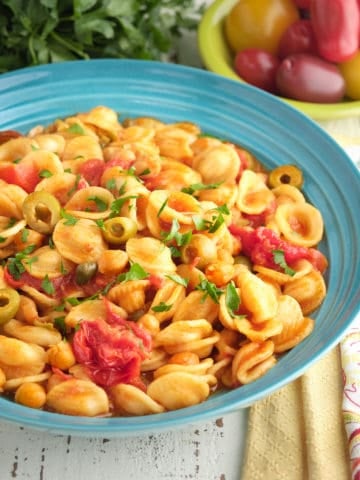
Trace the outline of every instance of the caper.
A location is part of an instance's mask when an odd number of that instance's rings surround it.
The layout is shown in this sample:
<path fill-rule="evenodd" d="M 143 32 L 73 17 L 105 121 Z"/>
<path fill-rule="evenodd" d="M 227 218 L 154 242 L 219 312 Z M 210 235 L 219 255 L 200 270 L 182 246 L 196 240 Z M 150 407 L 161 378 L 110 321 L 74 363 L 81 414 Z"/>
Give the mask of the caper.
<path fill-rule="evenodd" d="M 119 244 L 124 243 L 130 238 L 134 237 L 137 232 L 137 226 L 135 222 L 131 219 L 127 217 L 115 217 L 109 219 L 104 222 L 104 226 L 103 233 L 105 240 L 112 244 Z"/>
<path fill-rule="evenodd" d="M 18 310 L 20 303 L 20 297 L 19 293 L 15 290 L 11 288 L 0 288 L 0 324 L 3 324 L 14 318 Z"/>
<path fill-rule="evenodd" d="M 29 227 L 38 232 L 44 234 L 49 234 L 53 231 L 56 224 L 59 221 L 61 208 L 60 204 L 56 197 L 49 193 L 44 191 L 37 191 L 29 194 L 25 199 L 22 206 L 23 215 Z"/>
<path fill-rule="evenodd" d="M 284 184 L 288 184 L 297 188 L 301 188 L 303 184 L 303 177 L 302 173 L 300 169 L 294 165 L 282 165 L 272 170 L 269 175 L 268 181 L 271 188 L 274 188 Z"/>
<path fill-rule="evenodd" d="M 75 274 L 75 280 L 78 285 L 84 285 L 90 281 L 96 274 L 98 269 L 98 266 L 96 262 L 90 261 L 89 262 L 85 262 L 80 264 L 76 267 Z"/>

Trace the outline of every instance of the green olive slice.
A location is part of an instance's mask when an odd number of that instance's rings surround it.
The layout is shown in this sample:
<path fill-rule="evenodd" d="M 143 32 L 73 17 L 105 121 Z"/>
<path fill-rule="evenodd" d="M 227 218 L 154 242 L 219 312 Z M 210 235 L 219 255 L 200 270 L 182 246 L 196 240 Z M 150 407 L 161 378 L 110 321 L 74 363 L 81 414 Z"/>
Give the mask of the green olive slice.
<path fill-rule="evenodd" d="M 98 269 L 98 267 L 97 263 L 93 261 L 88 261 L 90 262 L 85 262 L 80 264 L 76 267 L 75 274 L 75 280 L 78 285 L 84 285 L 90 281 L 96 274 Z"/>
<path fill-rule="evenodd" d="M 56 224 L 59 221 L 61 208 L 59 201 L 50 193 L 43 191 L 37 191 L 29 194 L 25 199 L 22 206 L 23 215 L 29 227 L 38 232 L 44 234 L 49 234 L 53 231 Z"/>
<path fill-rule="evenodd" d="M 115 217 L 109 219 L 104 222 L 104 226 L 103 233 L 105 240 L 112 244 L 120 244 L 126 242 L 130 238 L 134 237 L 137 232 L 137 226 L 135 222 L 131 219 L 127 217 Z"/>
<path fill-rule="evenodd" d="M 302 173 L 300 169 L 294 165 L 282 165 L 272 170 L 269 175 L 268 181 L 271 188 L 274 188 L 284 184 L 288 184 L 297 188 L 301 188 L 303 184 L 303 177 Z"/>
<path fill-rule="evenodd" d="M 15 290 L 11 288 L 0 288 L 0 324 L 4 324 L 14 318 L 18 310 L 20 303 L 20 297 L 19 293 Z"/>

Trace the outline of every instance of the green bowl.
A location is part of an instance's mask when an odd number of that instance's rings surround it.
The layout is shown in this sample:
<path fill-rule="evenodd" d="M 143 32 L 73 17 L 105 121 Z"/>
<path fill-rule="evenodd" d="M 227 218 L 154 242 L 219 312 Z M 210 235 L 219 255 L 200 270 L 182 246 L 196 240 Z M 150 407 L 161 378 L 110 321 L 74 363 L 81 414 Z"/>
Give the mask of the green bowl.
<path fill-rule="evenodd" d="M 209 70 L 213 72 L 237 81 L 244 82 L 235 72 L 233 68 L 233 56 L 227 44 L 223 30 L 223 24 L 226 16 L 231 9 L 239 0 L 215 0 L 213 4 L 208 8 L 203 16 L 198 29 L 198 34 L 199 52 L 205 67 Z M 279 97 L 286 102 L 301 111 L 305 114 L 316 120 L 327 120 L 345 118 L 360 115 L 360 101 L 354 101 L 346 100 L 332 104 L 325 104 L 302 102 Z"/>

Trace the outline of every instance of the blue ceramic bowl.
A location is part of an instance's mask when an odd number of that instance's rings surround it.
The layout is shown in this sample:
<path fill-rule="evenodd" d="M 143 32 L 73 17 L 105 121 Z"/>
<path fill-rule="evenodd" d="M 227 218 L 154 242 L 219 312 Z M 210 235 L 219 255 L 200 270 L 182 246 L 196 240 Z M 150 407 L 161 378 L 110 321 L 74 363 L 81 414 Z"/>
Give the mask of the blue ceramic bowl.
<path fill-rule="evenodd" d="M 328 257 L 330 266 L 327 273 L 328 295 L 315 317 L 316 323 L 314 332 L 304 341 L 284 356 L 263 378 L 231 392 L 216 394 L 200 405 L 167 413 L 137 418 L 78 418 L 29 409 L 0 397 L 0 415 L 2 419 L 49 432 L 88 436 L 127 436 L 153 432 L 216 418 L 231 411 L 248 406 L 295 379 L 338 343 L 359 310 L 360 296 L 360 262 L 359 255 L 360 223 L 358 213 L 360 185 L 360 175 L 350 160 L 334 141 L 310 119 L 277 98 L 250 86 L 201 70 L 155 62 L 128 60 L 95 60 L 56 64 L 20 70 L 0 76 L 0 129 L 16 129 L 25 132 L 35 125 L 49 123 L 58 118 L 102 104 L 116 109 L 121 116 L 155 116 L 167 122 L 187 120 L 197 123 L 208 133 L 239 143 L 251 151 L 268 167 L 284 164 L 297 164 L 304 172 L 306 196 L 322 211 L 326 228 L 326 236 L 320 247 Z"/>

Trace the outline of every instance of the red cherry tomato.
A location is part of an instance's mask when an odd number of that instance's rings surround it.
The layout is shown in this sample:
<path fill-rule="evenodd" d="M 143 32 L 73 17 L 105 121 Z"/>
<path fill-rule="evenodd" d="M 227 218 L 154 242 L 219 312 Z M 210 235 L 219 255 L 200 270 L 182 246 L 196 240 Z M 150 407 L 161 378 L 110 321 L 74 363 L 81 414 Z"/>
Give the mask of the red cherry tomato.
<path fill-rule="evenodd" d="M 96 158 L 92 159 L 88 159 L 87 161 L 80 165 L 79 172 L 85 179 L 90 185 L 95 186 L 101 185 L 100 184 L 101 177 L 104 171 L 104 161 L 101 159 Z"/>
<path fill-rule="evenodd" d="M 294 2 L 298 8 L 305 9 L 309 9 L 310 7 L 311 0 L 294 0 Z"/>
<path fill-rule="evenodd" d="M 345 93 L 345 82 L 337 66 L 318 57 L 308 54 L 293 54 L 282 61 L 277 71 L 277 75 L 276 80 L 279 91 L 283 96 L 301 101 L 319 103 L 335 103 L 341 100 Z"/>
<path fill-rule="evenodd" d="M 40 179 L 37 169 L 31 164 L 11 164 L 5 163 L 2 165 L 0 165 L 0 179 L 4 180 L 8 183 L 17 185 L 21 187 L 28 193 L 32 192 L 35 188 Z"/>
<path fill-rule="evenodd" d="M 282 36 L 280 41 L 278 54 L 281 59 L 295 53 L 316 53 L 317 50 L 315 37 L 311 21 L 307 19 L 300 19 L 289 26 Z"/>
<path fill-rule="evenodd" d="M 280 63 L 279 59 L 274 55 L 262 49 L 250 48 L 238 52 L 235 58 L 235 70 L 243 80 L 257 87 L 273 93 L 276 91 L 276 71 Z"/>
<path fill-rule="evenodd" d="M 355 55 L 359 47 L 360 14 L 358 0 L 312 0 L 311 5 L 310 14 L 315 36 L 317 41 L 318 51 L 322 58 L 331 62 L 338 63 L 346 61 Z"/>

